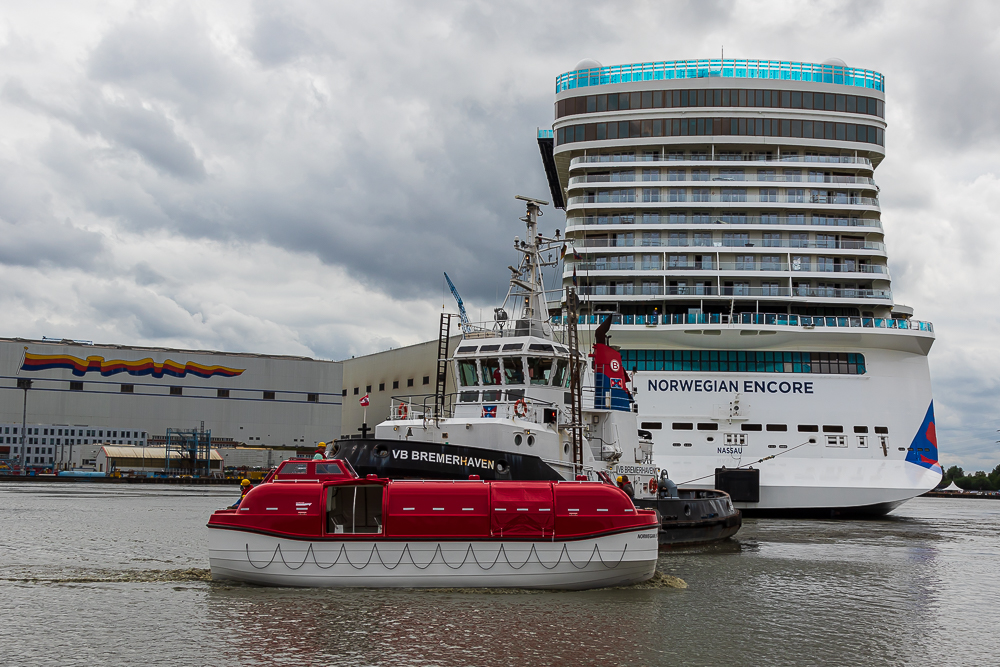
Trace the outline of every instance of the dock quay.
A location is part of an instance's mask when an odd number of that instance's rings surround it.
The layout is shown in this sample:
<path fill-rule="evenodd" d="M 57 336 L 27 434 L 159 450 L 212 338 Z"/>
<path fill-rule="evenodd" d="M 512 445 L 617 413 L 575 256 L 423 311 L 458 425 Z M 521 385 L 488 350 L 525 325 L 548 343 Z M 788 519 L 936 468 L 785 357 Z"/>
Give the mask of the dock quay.
<path fill-rule="evenodd" d="M 239 485 L 242 478 L 180 477 L 147 477 L 133 476 L 77 477 L 48 474 L 38 475 L 0 475 L 0 483 L 8 482 L 63 483 L 99 483 L 193 485 L 201 486 L 208 485 Z"/>

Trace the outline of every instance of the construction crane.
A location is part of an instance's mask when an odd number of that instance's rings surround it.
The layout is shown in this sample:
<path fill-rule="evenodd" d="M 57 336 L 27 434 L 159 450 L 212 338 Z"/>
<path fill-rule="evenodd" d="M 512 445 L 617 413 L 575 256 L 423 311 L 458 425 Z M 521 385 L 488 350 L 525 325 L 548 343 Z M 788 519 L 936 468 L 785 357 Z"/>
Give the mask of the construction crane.
<path fill-rule="evenodd" d="M 467 334 L 471 332 L 472 328 L 462 299 L 456 287 L 445 271 L 444 276 L 451 291 L 457 303 L 460 313 L 460 320 L 463 333 Z"/>

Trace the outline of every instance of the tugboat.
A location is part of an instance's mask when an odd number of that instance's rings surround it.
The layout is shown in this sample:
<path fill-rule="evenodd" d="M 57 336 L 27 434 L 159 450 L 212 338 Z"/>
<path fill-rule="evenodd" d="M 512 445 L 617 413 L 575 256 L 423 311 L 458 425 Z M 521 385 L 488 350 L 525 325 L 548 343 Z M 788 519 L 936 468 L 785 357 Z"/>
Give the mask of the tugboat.
<path fill-rule="evenodd" d="M 514 248 L 523 256 L 517 268 L 511 267 L 510 287 L 503 307 L 496 309 L 492 324 L 472 324 L 462 313 L 462 338 L 453 357 L 448 359 L 448 315 L 442 315 L 437 393 L 420 397 L 392 398 L 389 417 L 374 427 L 374 438 L 339 440 L 328 445 L 326 456 L 348 461 L 360 474 L 397 479 L 467 479 L 470 474 L 493 480 L 575 480 L 578 476 L 620 484 L 641 508 L 656 509 L 662 518 L 658 541 L 663 546 L 699 543 L 729 537 L 739 530 L 743 518 L 726 493 L 716 490 L 678 490 L 670 483 L 661 484 L 661 473 L 653 463 L 651 434 L 638 430 L 637 408 L 619 352 L 607 344 L 610 317 L 595 331 L 595 344 L 589 360 L 578 349 L 575 288 L 567 288 L 566 302 L 569 313 L 560 341 L 550 321 L 541 269 L 559 264 L 550 258 L 564 246 L 557 229 L 554 238 L 545 238 L 537 231 L 542 201 L 520 197 L 527 205 L 525 240 L 514 238 Z M 450 363 L 458 392 L 446 395 L 444 378 Z"/>
<path fill-rule="evenodd" d="M 658 555 L 656 512 L 636 508 L 624 491 L 608 483 L 585 481 L 390 480 L 371 475 L 361 479 L 345 460 L 288 460 L 257 487 L 248 492 L 236 509 L 217 510 L 210 518 L 210 566 L 213 579 L 241 581 L 266 585 L 316 587 L 495 587 L 582 589 L 639 583 L 653 576 Z"/>

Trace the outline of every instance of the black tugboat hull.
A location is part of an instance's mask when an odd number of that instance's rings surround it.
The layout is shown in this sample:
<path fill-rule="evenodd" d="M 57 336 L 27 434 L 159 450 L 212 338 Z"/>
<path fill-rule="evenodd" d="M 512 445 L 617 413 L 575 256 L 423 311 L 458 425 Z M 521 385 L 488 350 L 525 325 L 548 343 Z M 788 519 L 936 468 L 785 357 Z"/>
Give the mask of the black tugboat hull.
<path fill-rule="evenodd" d="M 635 499 L 635 506 L 645 509 L 655 509 L 659 512 L 661 523 L 658 535 L 661 548 L 676 546 L 688 546 L 725 539 L 736 534 L 742 526 L 742 512 L 734 508 L 727 494 L 721 491 L 691 490 L 679 490 L 681 498 L 645 499 Z"/>
<path fill-rule="evenodd" d="M 521 480 L 558 481 L 564 479 L 554 469 L 535 456 L 465 446 L 412 440 L 351 439 L 336 441 L 334 458 L 347 460 L 361 477 L 372 474 L 391 479 L 413 478 L 420 479 L 468 479 L 470 475 L 477 475 L 484 480 Z"/>

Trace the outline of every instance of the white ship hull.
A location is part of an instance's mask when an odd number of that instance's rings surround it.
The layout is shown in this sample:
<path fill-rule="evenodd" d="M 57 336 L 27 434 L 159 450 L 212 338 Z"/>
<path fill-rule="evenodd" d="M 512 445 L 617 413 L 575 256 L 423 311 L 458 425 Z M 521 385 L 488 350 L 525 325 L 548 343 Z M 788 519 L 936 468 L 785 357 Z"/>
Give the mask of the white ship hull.
<path fill-rule="evenodd" d="M 789 327 L 773 327 L 775 334 L 764 339 L 739 335 L 748 327 L 723 329 L 718 335 L 693 337 L 688 331 L 620 331 L 615 340 L 625 349 L 678 348 L 677 342 L 697 339 L 702 349 L 725 349 L 863 353 L 866 365 L 863 374 L 744 372 L 637 371 L 634 380 L 641 424 L 649 427 L 654 441 L 654 464 L 666 470 L 679 486 L 714 488 L 716 469 L 752 466 L 760 471 L 759 502 L 733 502 L 742 510 L 864 510 L 882 513 L 937 486 L 941 477 L 933 418 L 931 387 L 926 353 L 933 335 L 917 331 L 789 331 Z M 698 427 L 715 424 L 716 431 Z"/>
<path fill-rule="evenodd" d="M 210 563 L 213 579 L 241 581 L 264 585 L 300 587 L 440 588 L 491 587 L 582 589 L 637 583 L 646 580 L 654 573 L 658 551 L 657 528 L 571 541 L 485 541 L 293 540 L 236 530 L 210 529 Z"/>

